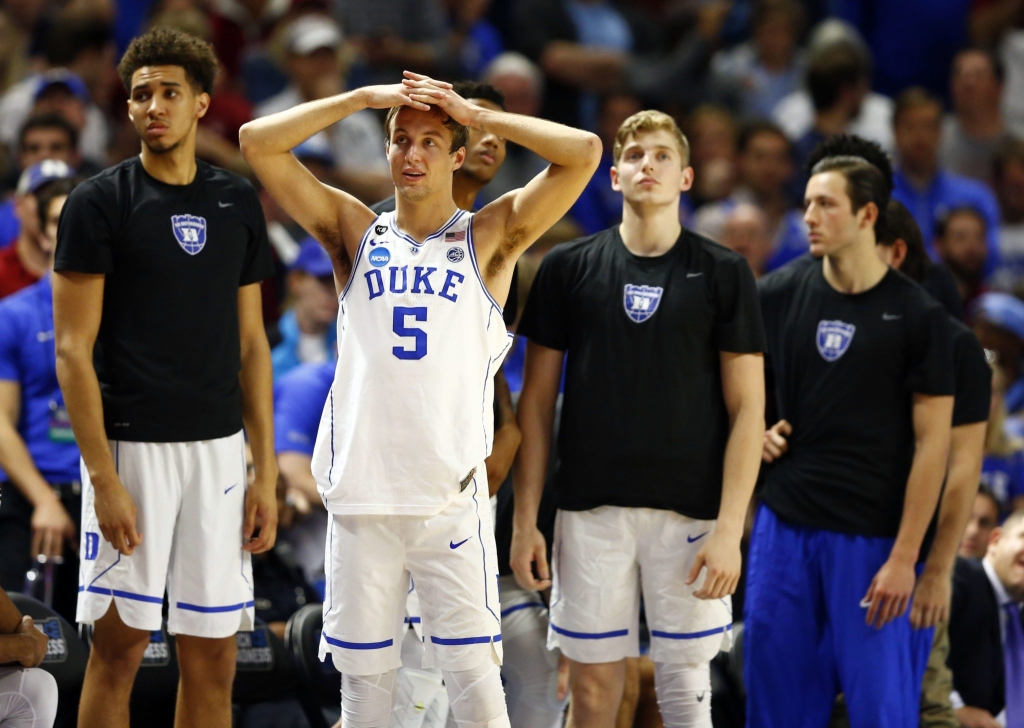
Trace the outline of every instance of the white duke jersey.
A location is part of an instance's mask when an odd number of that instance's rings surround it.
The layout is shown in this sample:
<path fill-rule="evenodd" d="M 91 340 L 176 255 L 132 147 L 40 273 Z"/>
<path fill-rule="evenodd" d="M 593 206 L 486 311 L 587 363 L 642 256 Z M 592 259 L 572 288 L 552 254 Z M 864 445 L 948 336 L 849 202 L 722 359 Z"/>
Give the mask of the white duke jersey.
<path fill-rule="evenodd" d="M 364 234 L 354 259 L 348 283 L 341 294 L 338 318 L 338 360 L 335 378 L 323 411 L 311 466 L 327 510 L 336 514 L 434 515 L 458 495 L 472 472 L 490 452 L 493 439 L 493 378 L 513 340 L 504 325 L 501 310 L 483 284 L 471 235 L 473 214 L 459 210 L 443 227 L 419 244 L 396 227 L 396 212 L 382 213 Z"/>

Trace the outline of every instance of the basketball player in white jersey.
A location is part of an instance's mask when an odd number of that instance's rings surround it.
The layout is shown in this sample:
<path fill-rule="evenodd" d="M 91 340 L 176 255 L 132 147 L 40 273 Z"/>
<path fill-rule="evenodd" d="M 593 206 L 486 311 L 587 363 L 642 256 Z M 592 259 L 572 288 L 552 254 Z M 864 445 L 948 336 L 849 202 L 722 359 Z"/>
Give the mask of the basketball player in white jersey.
<path fill-rule="evenodd" d="M 426 667 L 441 668 L 454 714 L 460 728 L 509 727 L 499 675 L 501 655 L 497 571 L 484 461 L 493 437 L 491 380 L 511 342 L 500 315 L 516 258 L 572 206 L 599 162 L 602 147 L 596 135 L 542 120 L 479 108 L 454 93 L 450 85 L 407 71 L 402 84 L 366 87 L 250 122 L 240 130 L 241 150 L 259 178 L 287 212 L 322 243 L 335 260 L 336 278 L 349 280 L 340 297 L 337 375 L 322 416 L 312 467 L 331 519 L 327 547 L 328 583 L 321 653 L 329 652 L 342 675 L 343 726 L 386 726 L 391 708 L 409 574 L 415 579 L 422 607 Z M 363 108 L 388 109 L 386 150 L 397 196 L 395 212 L 377 216 L 354 197 L 318 182 L 289 151 L 313 134 Z M 464 161 L 468 125 L 527 147 L 551 163 L 534 180 L 473 214 L 458 209 L 452 198 L 452 174 Z"/>

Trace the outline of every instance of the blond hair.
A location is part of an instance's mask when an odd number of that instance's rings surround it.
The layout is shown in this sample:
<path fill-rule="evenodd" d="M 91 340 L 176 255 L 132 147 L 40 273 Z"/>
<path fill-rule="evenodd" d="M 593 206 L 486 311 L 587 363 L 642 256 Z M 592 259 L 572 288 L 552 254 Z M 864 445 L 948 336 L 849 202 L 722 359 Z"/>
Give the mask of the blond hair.
<path fill-rule="evenodd" d="M 632 115 L 622 123 L 616 133 L 613 146 L 613 163 L 617 163 L 626 144 L 630 139 L 642 133 L 661 131 L 667 131 L 672 134 L 678 146 L 682 161 L 683 167 L 689 166 L 690 144 L 673 117 L 663 112 L 655 110 L 643 110 Z"/>

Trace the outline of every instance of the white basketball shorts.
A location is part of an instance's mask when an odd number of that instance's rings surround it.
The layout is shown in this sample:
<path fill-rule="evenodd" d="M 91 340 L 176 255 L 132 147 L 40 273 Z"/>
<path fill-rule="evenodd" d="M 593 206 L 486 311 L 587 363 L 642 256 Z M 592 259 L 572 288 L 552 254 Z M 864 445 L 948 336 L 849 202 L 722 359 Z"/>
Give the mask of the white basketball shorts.
<path fill-rule="evenodd" d="M 332 515 L 326 548 L 327 589 L 324 607 L 324 628 L 320 645 L 321 660 L 330 652 L 337 670 L 354 675 L 376 675 L 401 666 L 401 645 L 406 627 L 406 611 L 411 573 L 420 605 L 424 657 L 422 667 L 453 671 L 472 669 L 488 658 L 501 662 L 501 638 L 496 556 L 485 471 L 482 465 L 465 490 L 440 512 L 431 516 L 389 515 Z"/>
<path fill-rule="evenodd" d="M 137 529 L 143 540 L 131 556 L 123 556 L 102 538 L 94 507 L 94 490 L 82 463 L 83 501 L 77 621 L 91 624 L 105 615 L 113 599 L 121 619 L 129 627 L 151 631 L 160 630 L 165 587 L 169 598 L 168 628 L 171 633 L 213 638 L 229 637 L 240 630 L 251 630 L 255 616 L 250 554 L 242 550 L 242 532 L 247 485 L 243 433 L 207 442 L 153 443 L 114 441 L 110 443 L 120 480 L 137 506 Z"/>
<path fill-rule="evenodd" d="M 553 586 L 548 647 L 559 648 L 570 659 L 584 663 L 606 663 L 640 655 L 638 633 L 641 588 L 650 632 L 652 661 L 674 664 L 697 664 L 706 662 L 731 645 L 732 610 L 731 599 L 703 600 L 692 596 L 704 582 L 704 571 L 693 585 L 684 584 L 695 557 L 714 528 L 715 521 L 698 521 L 667 510 L 605 506 L 586 511 L 558 511 L 553 552 Z"/>

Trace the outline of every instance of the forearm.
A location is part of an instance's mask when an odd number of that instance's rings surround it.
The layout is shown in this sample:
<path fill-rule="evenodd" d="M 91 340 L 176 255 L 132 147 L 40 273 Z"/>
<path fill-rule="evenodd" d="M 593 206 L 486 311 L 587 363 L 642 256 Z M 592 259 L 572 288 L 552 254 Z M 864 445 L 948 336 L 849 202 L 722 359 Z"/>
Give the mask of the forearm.
<path fill-rule="evenodd" d="M 241 149 L 247 159 L 254 155 L 270 155 L 288 152 L 313 135 L 358 111 L 367 108 L 361 88 L 344 94 L 301 104 L 290 109 L 250 121 L 241 128 L 239 135 Z"/>
<path fill-rule="evenodd" d="M 311 471 L 311 456 L 296 452 L 283 452 L 278 455 L 278 466 L 287 488 L 298 491 L 309 502 L 312 507 L 323 509 L 324 505 L 317 488 L 316 480 Z"/>
<path fill-rule="evenodd" d="M 725 532 L 739 539 L 742 535 L 748 507 L 756 482 L 760 466 L 765 426 L 763 408 L 752 403 L 743 405 L 732 419 L 731 428 L 725 452 L 721 501 L 716 530 Z"/>
<path fill-rule="evenodd" d="M 33 653 L 33 646 L 31 640 L 22 634 L 0 634 L 0 665 L 19 663 L 32 657 Z"/>
<path fill-rule="evenodd" d="M 272 484 L 276 483 L 278 471 L 273 444 L 273 411 L 272 366 L 269 345 L 261 331 L 243 346 L 240 379 L 243 408 L 243 421 L 252 453 L 257 478 L 264 478 Z"/>
<path fill-rule="evenodd" d="M 600 141 L 594 134 L 543 119 L 474 107 L 474 117 L 469 125 L 491 133 L 527 148 L 552 164 L 563 167 L 587 167 L 600 151 Z"/>
<path fill-rule="evenodd" d="M 547 408 L 527 396 L 521 398 L 517 417 L 522 438 L 513 469 L 513 482 L 515 502 L 514 528 L 535 528 L 542 496 L 550 453 L 554 411 L 554 404 Z"/>
<path fill-rule="evenodd" d="M 4 635 L 13 634 L 20 624 L 23 616 L 4 591 L 0 587 L 0 635 Z"/>
<path fill-rule="evenodd" d="M 628 55 L 622 52 L 590 47 L 567 41 L 554 41 L 545 48 L 540 60 L 543 68 L 548 76 L 559 82 L 578 87 L 586 91 L 598 93 L 610 90 L 618 83 L 630 60 Z"/>
<path fill-rule="evenodd" d="M 112 476 L 116 479 L 117 467 L 111 452 L 105 429 L 102 398 L 90 351 L 64 352 L 57 350 L 57 374 L 74 435 L 91 481 L 95 487 L 103 487 Z"/>
<path fill-rule="evenodd" d="M 918 559 L 921 544 L 937 504 L 947 460 L 948 437 L 937 433 L 918 440 L 906 489 L 902 515 L 898 533 L 889 557 L 913 563 Z"/>
<path fill-rule="evenodd" d="M 8 421 L 0 418 L 0 470 L 6 473 L 8 478 L 34 508 L 46 500 L 56 498 L 54 491 L 39 472 L 21 436 Z"/>
<path fill-rule="evenodd" d="M 983 449 L 986 423 L 980 423 L 952 429 L 948 472 L 946 479 L 946 487 L 940 503 L 936 534 L 926 561 L 925 569 L 936 574 L 951 574 L 978 487 L 983 459 Z"/>

